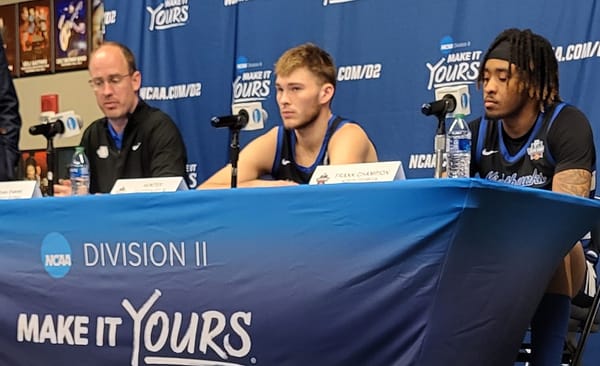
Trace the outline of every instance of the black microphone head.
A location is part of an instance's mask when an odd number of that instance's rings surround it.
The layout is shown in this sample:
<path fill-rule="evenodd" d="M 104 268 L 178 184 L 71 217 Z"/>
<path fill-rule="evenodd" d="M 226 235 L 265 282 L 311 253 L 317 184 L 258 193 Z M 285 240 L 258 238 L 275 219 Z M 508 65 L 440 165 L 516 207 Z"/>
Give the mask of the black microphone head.
<path fill-rule="evenodd" d="M 244 109 L 242 109 L 238 112 L 239 118 L 239 128 L 244 128 L 247 124 L 249 121 L 249 116 L 248 112 Z"/>
<path fill-rule="evenodd" d="M 241 109 L 237 114 L 225 116 L 216 116 L 211 118 L 211 122 L 212 126 L 217 128 L 226 127 L 233 129 L 241 129 L 245 127 L 249 120 L 249 114 L 245 109 Z"/>
<path fill-rule="evenodd" d="M 48 134 L 51 130 L 52 126 L 48 123 L 44 123 L 42 124 L 34 125 L 29 128 L 29 133 L 32 135 L 44 135 Z"/>
<path fill-rule="evenodd" d="M 29 129 L 29 133 L 32 135 L 43 135 L 48 138 L 51 138 L 59 134 L 63 134 L 65 130 L 63 122 L 60 120 L 52 122 L 44 123 L 32 126 Z"/>
<path fill-rule="evenodd" d="M 456 108 L 457 102 L 455 97 L 451 94 L 447 94 L 445 95 L 444 95 L 443 99 L 446 100 L 447 105 L 446 109 L 446 113 L 450 113 L 454 111 Z"/>
<path fill-rule="evenodd" d="M 31 135 L 36 135 L 37 133 L 37 126 L 30 126 L 28 130 Z"/>
<path fill-rule="evenodd" d="M 427 116 L 431 115 L 431 104 L 429 103 L 424 103 L 421 108 L 421 112 L 425 115 Z"/>
<path fill-rule="evenodd" d="M 427 116 L 431 115 L 435 115 L 439 117 L 442 117 L 449 113 L 453 112 L 455 110 L 457 102 L 454 96 L 450 94 L 446 94 L 439 100 L 430 103 L 426 103 L 422 105 L 421 110 L 423 114 Z"/>

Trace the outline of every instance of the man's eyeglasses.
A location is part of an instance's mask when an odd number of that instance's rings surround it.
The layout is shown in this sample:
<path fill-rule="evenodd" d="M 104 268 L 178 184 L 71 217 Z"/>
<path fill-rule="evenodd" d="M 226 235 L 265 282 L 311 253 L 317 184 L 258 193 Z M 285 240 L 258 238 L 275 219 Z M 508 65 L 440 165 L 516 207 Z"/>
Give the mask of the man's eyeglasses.
<path fill-rule="evenodd" d="M 104 87 L 105 83 L 107 83 L 111 86 L 113 87 L 118 85 L 122 82 L 124 78 L 132 76 L 131 74 L 124 74 L 122 75 L 117 74 L 113 75 L 109 75 L 107 79 L 106 79 L 99 77 L 91 79 L 88 82 L 92 89 L 97 90 L 98 90 Z"/>

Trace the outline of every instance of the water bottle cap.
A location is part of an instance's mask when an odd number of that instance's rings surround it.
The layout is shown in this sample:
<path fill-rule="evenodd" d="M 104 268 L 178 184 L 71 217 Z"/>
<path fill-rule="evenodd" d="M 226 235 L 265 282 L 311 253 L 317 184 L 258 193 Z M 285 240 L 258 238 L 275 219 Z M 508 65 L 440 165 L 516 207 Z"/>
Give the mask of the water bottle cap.
<path fill-rule="evenodd" d="M 460 113 L 459 114 L 455 114 L 455 117 L 458 118 L 464 119 L 465 115 Z"/>
<path fill-rule="evenodd" d="M 77 146 L 76 148 L 75 146 L 75 151 L 78 152 L 84 152 L 84 147 L 82 146 Z"/>

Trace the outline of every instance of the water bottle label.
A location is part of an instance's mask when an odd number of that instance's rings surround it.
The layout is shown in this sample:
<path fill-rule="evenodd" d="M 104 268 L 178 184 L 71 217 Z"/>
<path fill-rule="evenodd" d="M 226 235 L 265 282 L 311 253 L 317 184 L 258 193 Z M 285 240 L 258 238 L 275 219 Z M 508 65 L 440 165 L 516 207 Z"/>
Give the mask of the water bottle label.
<path fill-rule="evenodd" d="M 71 177 L 75 178 L 76 177 L 85 177 L 89 176 L 88 169 L 89 168 L 85 167 L 80 166 L 78 167 L 71 167 L 70 169 L 70 173 Z"/>
<path fill-rule="evenodd" d="M 469 139 L 459 139 L 458 142 L 458 150 L 461 151 L 470 152 L 471 150 L 471 140 Z"/>
<path fill-rule="evenodd" d="M 462 138 L 458 139 L 449 139 L 447 143 L 447 151 L 450 152 L 466 152 L 470 153 L 471 149 L 471 140 L 467 138 Z"/>

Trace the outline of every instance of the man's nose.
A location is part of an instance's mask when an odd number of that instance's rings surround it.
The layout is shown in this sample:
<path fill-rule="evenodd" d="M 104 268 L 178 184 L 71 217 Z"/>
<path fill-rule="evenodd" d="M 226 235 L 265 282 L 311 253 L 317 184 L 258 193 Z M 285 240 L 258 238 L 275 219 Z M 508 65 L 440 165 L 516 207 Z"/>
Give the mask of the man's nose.
<path fill-rule="evenodd" d="M 289 102 L 288 98 L 288 94 L 284 91 L 286 90 L 283 90 L 278 93 L 278 100 L 280 104 L 288 104 Z"/>
<path fill-rule="evenodd" d="M 489 79 L 484 85 L 483 89 L 484 95 L 492 93 L 495 93 L 497 90 L 497 84 L 493 79 Z"/>

